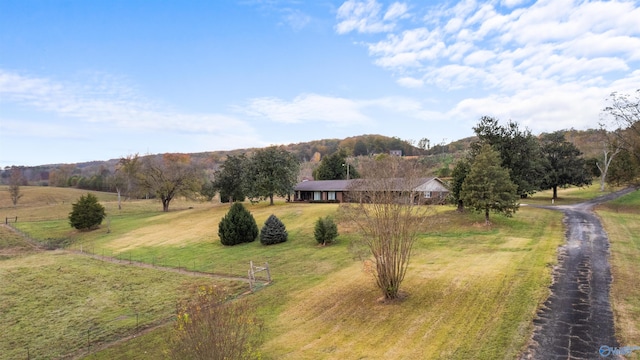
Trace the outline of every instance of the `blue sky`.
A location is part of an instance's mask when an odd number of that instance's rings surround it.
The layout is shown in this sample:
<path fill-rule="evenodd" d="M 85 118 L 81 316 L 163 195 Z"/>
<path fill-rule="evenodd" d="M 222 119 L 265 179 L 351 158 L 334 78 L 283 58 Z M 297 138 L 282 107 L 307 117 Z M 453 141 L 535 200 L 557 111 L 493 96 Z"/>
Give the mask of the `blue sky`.
<path fill-rule="evenodd" d="M 473 135 L 472 128 L 483 114 L 517 122 L 536 133 L 571 128 L 597 128 L 608 96 L 612 91 L 629 92 L 640 87 L 640 1 L 527 1 L 515 0 L 442 2 L 410 1 L 203 1 L 58 1 L 0 0 L 0 166 L 69 163 L 116 158 L 136 153 L 195 152 L 255 147 L 377 133 L 416 141 L 426 136 L 433 143 L 447 142 Z"/>

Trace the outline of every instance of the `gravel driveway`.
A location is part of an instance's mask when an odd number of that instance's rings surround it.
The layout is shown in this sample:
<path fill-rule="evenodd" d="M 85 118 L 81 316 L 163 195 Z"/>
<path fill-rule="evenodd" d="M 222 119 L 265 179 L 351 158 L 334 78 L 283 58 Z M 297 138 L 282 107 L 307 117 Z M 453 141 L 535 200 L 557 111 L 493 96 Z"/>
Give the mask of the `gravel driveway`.
<path fill-rule="evenodd" d="M 611 281 L 611 275 L 608 261 L 609 253 L 609 241 L 599 219 L 592 211 L 594 205 L 611 200 L 634 190 L 627 189 L 583 203 L 567 206 L 543 207 L 549 209 L 563 211 L 566 230 L 566 243 L 559 249 L 559 262 L 554 271 L 552 284 L 550 288 L 550 296 L 539 311 L 534 321 L 535 329 L 529 347 L 520 359 L 611 359 L 617 357 L 611 356 L 605 357 L 600 354 L 601 347 L 606 346 L 613 348 L 619 346 L 614 336 L 613 316 L 609 300 L 609 292 Z"/>

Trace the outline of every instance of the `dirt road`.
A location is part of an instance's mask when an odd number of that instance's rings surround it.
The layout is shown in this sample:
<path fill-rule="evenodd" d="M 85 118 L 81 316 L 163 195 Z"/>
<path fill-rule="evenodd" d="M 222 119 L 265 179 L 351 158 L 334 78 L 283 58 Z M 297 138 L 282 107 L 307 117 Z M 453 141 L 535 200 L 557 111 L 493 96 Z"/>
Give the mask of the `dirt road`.
<path fill-rule="evenodd" d="M 550 209 L 563 211 L 565 215 L 564 220 L 566 228 L 566 244 L 559 250 L 559 263 L 554 271 L 552 284 L 550 288 L 550 295 L 534 321 L 535 331 L 527 351 L 520 359 L 605 359 L 600 352 L 602 346 L 619 347 L 614 335 L 613 315 L 609 301 L 609 292 L 611 281 L 611 275 L 608 261 L 609 253 L 609 241 L 600 221 L 592 211 L 594 205 L 610 200 L 634 190 L 627 189 L 583 203 L 567 206 L 543 207 Z M 607 359 L 616 358 L 608 355 Z"/>

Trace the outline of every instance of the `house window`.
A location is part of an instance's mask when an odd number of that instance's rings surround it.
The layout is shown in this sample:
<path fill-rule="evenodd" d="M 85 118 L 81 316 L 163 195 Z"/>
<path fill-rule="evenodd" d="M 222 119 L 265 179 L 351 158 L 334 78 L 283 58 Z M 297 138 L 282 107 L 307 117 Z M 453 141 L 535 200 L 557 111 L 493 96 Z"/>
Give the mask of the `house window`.
<path fill-rule="evenodd" d="M 329 191 L 328 194 L 328 200 L 336 200 L 336 195 L 335 191 Z"/>
<path fill-rule="evenodd" d="M 319 191 L 314 191 L 314 201 L 320 201 L 321 199 L 321 192 Z"/>
<path fill-rule="evenodd" d="M 431 198 L 432 196 L 432 192 L 430 191 L 425 191 L 424 193 L 424 197 L 427 198 Z"/>

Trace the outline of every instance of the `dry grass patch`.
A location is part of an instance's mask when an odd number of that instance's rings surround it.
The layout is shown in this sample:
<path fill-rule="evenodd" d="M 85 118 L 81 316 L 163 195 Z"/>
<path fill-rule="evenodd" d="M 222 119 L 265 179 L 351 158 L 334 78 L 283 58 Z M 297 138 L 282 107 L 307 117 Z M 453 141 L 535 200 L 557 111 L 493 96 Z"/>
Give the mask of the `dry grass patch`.
<path fill-rule="evenodd" d="M 49 251 L 0 261 L 0 332 L 2 336 L 0 343 L 0 359 L 10 359 L 27 358 L 27 351 L 32 358 L 57 358 L 86 349 L 88 340 L 94 346 L 134 333 L 137 325 L 142 328 L 173 318 L 176 301 L 183 295 L 182 290 L 191 284 L 211 283 L 212 279 L 204 279 L 149 269 L 110 264 L 60 251 Z M 218 281 L 221 286 L 244 290 L 247 285 Z"/>
<path fill-rule="evenodd" d="M 380 359 L 387 358 L 408 359 L 423 358 L 446 359 L 491 359 L 516 357 L 530 336 L 532 320 L 540 303 L 547 297 L 551 265 L 556 261 L 556 249 L 563 237 L 561 214 L 537 209 L 523 210 L 543 225 L 535 230 L 508 219 L 514 228 L 499 226 L 479 230 L 472 227 L 455 227 L 455 235 L 445 232 L 427 234 L 419 240 L 402 290 L 406 296 L 400 301 L 384 303 L 371 275 L 364 270 L 361 262 L 357 262 L 330 275 L 324 280 L 308 288 L 289 294 L 283 309 L 270 325 L 272 335 L 262 348 L 263 353 L 274 359 L 330 359 L 359 358 Z"/>
<path fill-rule="evenodd" d="M 640 216 L 637 211 L 640 207 L 640 195 L 637 191 L 629 196 L 620 199 L 621 201 L 599 207 L 597 212 L 601 217 L 611 243 L 611 264 L 613 281 L 611 288 L 611 300 L 614 316 L 616 335 L 622 346 L 634 346 L 640 344 L 640 286 L 638 286 L 638 274 L 640 274 Z M 630 358 L 640 359 L 638 352 L 633 352 Z M 624 212 L 616 205 L 620 205 L 624 208 L 629 208 L 630 212 Z M 631 205 L 629 198 L 635 199 Z"/>

